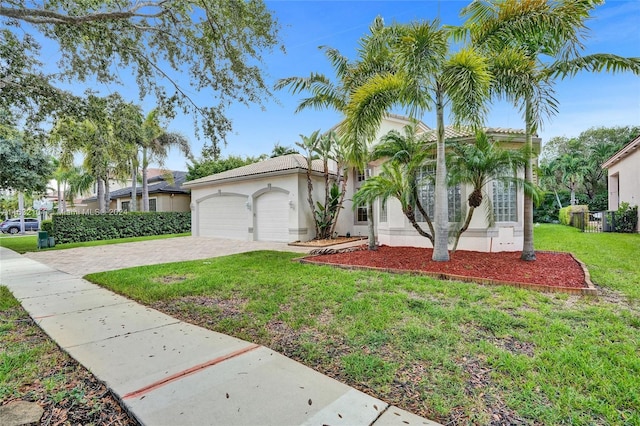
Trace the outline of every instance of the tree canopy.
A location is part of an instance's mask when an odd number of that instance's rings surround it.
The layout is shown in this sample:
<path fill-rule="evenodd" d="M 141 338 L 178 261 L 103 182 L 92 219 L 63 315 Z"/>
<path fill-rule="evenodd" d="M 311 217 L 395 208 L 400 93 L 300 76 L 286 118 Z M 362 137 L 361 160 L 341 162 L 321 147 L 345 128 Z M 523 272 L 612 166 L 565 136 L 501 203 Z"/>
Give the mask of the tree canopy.
<path fill-rule="evenodd" d="M 24 105 L 30 105 L 40 120 L 43 114 L 69 105 L 63 99 L 66 94 L 50 83 L 54 77 L 58 81 L 86 82 L 91 78 L 100 83 L 123 83 L 121 70 L 130 70 L 139 89 L 139 97 L 154 96 L 160 110 L 169 116 L 178 110 L 193 114 L 196 127 L 216 146 L 223 140 L 233 124 L 226 116 L 226 108 L 232 103 L 260 103 L 271 94 L 263 79 L 261 68 L 263 52 L 271 50 L 278 45 L 278 25 L 261 0 L 171 0 L 154 0 L 131 2 L 122 0 L 61 2 L 57 0 L 45 0 L 36 6 L 24 0 L 2 0 L 0 4 L 0 21 L 5 28 L 1 31 L 0 91 L 1 107 L 14 106 L 15 113 L 22 113 Z M 37 40 L 41 37 L 55 42 L 61 54 L 58 63 L 59 75 L 46 75 L 40 59 L 40 47 Z M 194 99 L 193 92 L 210 90 L 209 105 L 201 105 Z M 187 85 L 178 75 L 185 74 Z"/>
<path fill-rule="evenodd" d="M 0 133 L 0 181 L 0 190 L 8 189 L 20 192 L 45 192 L 46 190 L 48 181 L 53 171 L 53 165 L 49 158 L 42 150 L 30 149 L 24 144 L 17 132 L 8 132 L 3 129 Z"/>
<path fill-rule="evenodd" d="M 216 159 L 206 158 L 199 160 L 193 160 L 193 163 L 187 165 L 188 169 L 187 180 L 193 180 L 210 175 L 219 173 L 239 167 L 258 162 L 267 158 L 266 153 L 258 157 L 244 157 L 231 155 L 226 158 L 220 158 Z"/>
<path fill-rule="evenodd" d="M 592 128 L 582 132 L 576 137 L 554 137 L 545 144 L 542 152 L 541 169 L 539 173 L 542 178 L 543 187 L 547 190 L 558 193 L 563 190 L 569 190 L 571 194 L 571 202 L 576 203 L 580 197 L 589 203 L 591 209 L 606 209 L 607 189 L 607 173 L 600 166 L 627 143 L 640 135 L 640 126 L 619 126 L 609 128 L 605 127 Z"/>

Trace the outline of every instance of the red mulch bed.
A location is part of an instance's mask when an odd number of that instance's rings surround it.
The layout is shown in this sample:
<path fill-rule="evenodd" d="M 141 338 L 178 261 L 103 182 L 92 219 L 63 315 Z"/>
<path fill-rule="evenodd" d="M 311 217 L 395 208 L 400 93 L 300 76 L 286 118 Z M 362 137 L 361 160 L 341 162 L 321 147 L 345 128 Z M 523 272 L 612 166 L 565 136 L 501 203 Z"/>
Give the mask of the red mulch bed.
<path fill-rule="evenodd" d="M 431 260 L 433 250 L 428 248 L 380 246 L 377 251 L 362 250 L 309 257 L 304 260 L 313 262 L 333 264 L 350 267 L 370 267 L 397 271 L 418 272 L 433 274 L 445 274 L 450 278 L 463 277 L 480 282 L 512 284 L 524 284 L 528 287 L 535 286 L 582 289 L 588 288 L 582 266 L 569 253 L 551 252 L 536 252 L 536 261 L 531 262 L 520 260 L 520 252 L 509 252 L 491 253 L 468 251 L 457 251 L 450 255 L 450 262 L 435 262 Z"/>

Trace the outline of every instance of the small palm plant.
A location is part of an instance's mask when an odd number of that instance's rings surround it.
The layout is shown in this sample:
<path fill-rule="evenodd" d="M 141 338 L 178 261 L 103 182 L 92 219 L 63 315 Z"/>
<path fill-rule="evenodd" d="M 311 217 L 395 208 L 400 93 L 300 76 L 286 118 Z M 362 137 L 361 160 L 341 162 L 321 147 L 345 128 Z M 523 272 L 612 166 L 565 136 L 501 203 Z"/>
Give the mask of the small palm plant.
<path fill-rule="evenodd" d="M 517 169 L 523 169 L 528 158 L 527 151 L 508 149 L 493 141 L 482 131 L 477 131 L 474 143 L 461 142 L 449 144 L 449 185 L 464 184 L 470 185 L 472 189 L 467 201 L 468 207 L 465 220 L 462 224 L 454 233 L 454 243 L 451 251 L 455 252 L 461 235 L 467 230 L 474 214 L 475 210 L 485 203 L 488 225 L 492 226 L 494 222 L 492 204 L 485 191 L 490 182 L 516 183 L 516 187 L 524 188 L 525 193 L 535 197 L 537 193 L 534 186 L 530 183 L 517 177 Z"/>
<path fill-rule="evenodd" d="M 419 173 L 421 169 L 434 163 L 435 159 L 435 144 L 427 140 L 427 134 L 419 134 L 418 122 L 412 121 L 409 125 L 405 126 L 402 133 L 393 130 L 386 134 L 372 150 L 372 160 L 387 158 L 387 162 L 383 164 L 381 173 L 377 176 L 367 179 L 354 196 L 354 204 L 371 203 L 377 199 L 381 199 L 383 204 L 387 202 L 388 198 L 395 198 L 400 202 L 402 211 L 416 231 L 422 236 L 428 238 L 434 245 L 434 226 L 430 217 L 418 196 Z M 417 211 L 423 216 L 428 226 L 428 230 L 423 229 L 418 222 L 416 216 Z"/>

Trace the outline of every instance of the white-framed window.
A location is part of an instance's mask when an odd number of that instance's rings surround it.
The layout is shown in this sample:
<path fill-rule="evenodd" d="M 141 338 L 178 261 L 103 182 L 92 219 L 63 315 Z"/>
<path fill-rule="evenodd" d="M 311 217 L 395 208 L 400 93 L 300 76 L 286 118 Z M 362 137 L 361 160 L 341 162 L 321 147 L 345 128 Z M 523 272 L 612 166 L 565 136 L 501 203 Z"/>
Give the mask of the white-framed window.
<path fill-rule="evenodd" d="M 356 222 L 367 222 L 368 218 L 367 212 L 367 208 L 366 204 L 362 204 L 357 207 Z"/>
<path fill-rule="evenodd" d="M 517 222 L 517 192 L 515 183 L 511 182 L 493 181 L 493 213 L 495 222 Z"/>
<path fill-rule="evenodd" d="M 153 199 L 149 199 L 149 209 L 150 213 L 152 210 L 153 212 L 157 211 L 157 205 L 156 200 L 154 197 Z"/>
<path fill-rule="evenodd" d="M 434 219 L 435 207 L 435 167 L 431 166 L 425 166 L 420 169 L 416 178 L 418 197 L 423 207 L 432 220 Z M 448 214 L 449 222 L 459 222 L 462 218 L 462 205 L 461 186 L 459 184 L 448 188 Z M 416 219 L 419 223 L 425 221 L 425 217 L 416 209 Z"/>
<path fill-rule="evenodd" d="M 379 222 L 382 223 L 388 222 L 388 218 L 387 209 L 388 199 L 386 202 L 382 200 L 379 200 L 380 204 L 379 215 Z"/>
<path fill-rule="evenodd" d="M 367 223 L 368 219 L 367 209 L 367 205 L 364 203 L 357 206 L 356 213 L 354 218 L 355 224 L 360 224 Z M 354 193 L 358 191 L 363 182 L 369 177 L 370 173 L 367 169 L 361 171 L 357 169 L 354 169 L 354 173 L 355 177 L 354 182 Z"/>

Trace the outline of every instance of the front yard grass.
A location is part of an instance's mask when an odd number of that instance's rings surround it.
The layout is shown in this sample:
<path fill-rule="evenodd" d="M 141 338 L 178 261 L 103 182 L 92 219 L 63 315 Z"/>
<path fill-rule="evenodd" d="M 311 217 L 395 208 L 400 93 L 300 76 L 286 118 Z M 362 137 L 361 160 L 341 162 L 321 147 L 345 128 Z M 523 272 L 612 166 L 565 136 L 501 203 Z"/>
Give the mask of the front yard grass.
<path fill-rule="evenodd" d="M 124 243 L 177 237 L 188 236 L 192 233 L 182 233 L 180 234 L 168 234 L 152 236 L 134 237 L 106 240 L 100 240 L 84 242 L 63 244 L 57 244 L 52 248 L 37 249 L 37 235 L 15 236 L 17 235 L 4 235 L 0 236 L 0 247 L 4 247 L 22 254 L 26 252 L 32 252 L 44 250 L 60 250 L 78 247 L 85 247 Z"/>
<path fill-rule="evenodd" d="M 583 234 L 571 228 L 549 225 L 536 227 L 536 249 L 573 251 L 591 269 L 593 281 L 604 290 L 600 299 L 436 280 L 424 277 L 335 269 L 328 266 L 303 265 L 291 261 L 297 254 L 272 252 L 257 252 L 212 259 L 135 268 L 89 275 L 88 279 L 155 308 L 204 327 L 268 346 L 309 366 L 386 401 L 445 424 L 511 424 L 640 425 L 640 274 L 637 257 L 640 252 L 640 235 Z"/>

